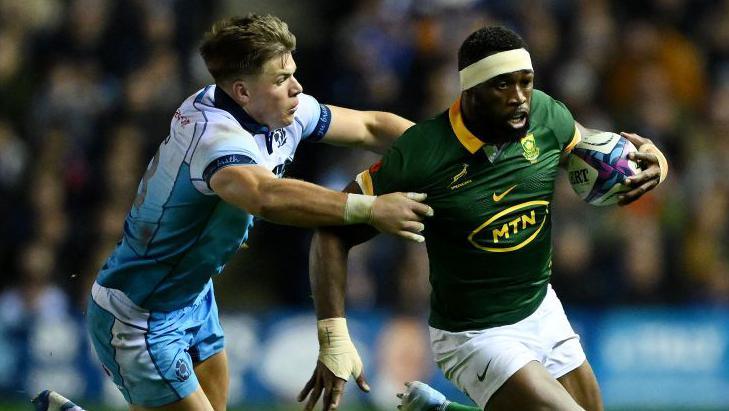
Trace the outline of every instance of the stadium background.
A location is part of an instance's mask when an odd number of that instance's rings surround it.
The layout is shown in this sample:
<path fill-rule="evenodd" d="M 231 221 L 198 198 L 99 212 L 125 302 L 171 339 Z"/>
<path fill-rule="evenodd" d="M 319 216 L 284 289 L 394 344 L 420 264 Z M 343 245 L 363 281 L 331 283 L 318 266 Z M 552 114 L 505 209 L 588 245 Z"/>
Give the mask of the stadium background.
<path fill-rule="evenodd" d="M 579 202 L 562 175 L 556 190 L 554 213 L 554 284 L 584 341 L 610 409 L 729 409 L 729 138 L 729 1 L 709 0 L 553 0 L 549 1 L 405 0 L 315 1 L 239 0 L 0 0 L 0 343 L 0 401 L 6 409 L 28 409 L 20 404 L 41 388 L 52 387 L 94 410 L 120 406 L 120 395 L 100 370 L 88 346 L 82 324 L 86 295 L 96 271 L 118 239 L 124 217 L 149 158 L 167 132 L 170 118 L 180 101 L 210 80 L 196 52 L 200 37 L 215 18 L 252 11 L 273 13 L 287 20 L 298 39 L 297 76 L 307 92 L 324 102 L 356 108 L 390 110 L 415 120 L 427 118 L 445 109 L 457 94 L 456 50 L 466 35 L 486 22 L 501 22 L 515 28 L 530 44 L 536 70 L 536 85 L 564 101 L 581 123 L 597 129 L 635 131 L 656 141 L 671 161 L 670 178 L 656 191 L 628 208 L 596 209 Z M 310 376 L 317 350 L 307 271 L 309 231 L 257 223 L 248 249 L 239 252 L 215 285 L 225 324 L 232 376 L 231 403 L 242 409 L 293 409 L 293 396 Z M 347 305 L 353 317 L 351 328 L 364 358 L 373 392 L 367 396 L 349 391 L 344 409 L 394 409 L 394 395 L 402 381 L 419 378 L 457 396 L 430 363 L 425 324 L 427 312 L 427 259 L 422 248 L 384 237 L 357 248 L 351 262 Z M 322 145 L 304 145 L 288 174 L 338 189 L 378 157 Z"/>

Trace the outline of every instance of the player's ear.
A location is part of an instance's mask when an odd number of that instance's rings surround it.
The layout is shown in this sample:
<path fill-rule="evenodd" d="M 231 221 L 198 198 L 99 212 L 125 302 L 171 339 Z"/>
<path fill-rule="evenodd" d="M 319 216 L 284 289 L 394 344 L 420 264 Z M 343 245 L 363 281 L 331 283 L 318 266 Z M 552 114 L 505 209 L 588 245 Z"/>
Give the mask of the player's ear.
<path fill-rule="evenodd" d="M 244 80 L 239 79 L 232 82 L 231 89 L 233 95 L 232 96 L 234 100 L 243 106 L 247 105 L 250 100 L 250 90 L 248 86 Z"/>

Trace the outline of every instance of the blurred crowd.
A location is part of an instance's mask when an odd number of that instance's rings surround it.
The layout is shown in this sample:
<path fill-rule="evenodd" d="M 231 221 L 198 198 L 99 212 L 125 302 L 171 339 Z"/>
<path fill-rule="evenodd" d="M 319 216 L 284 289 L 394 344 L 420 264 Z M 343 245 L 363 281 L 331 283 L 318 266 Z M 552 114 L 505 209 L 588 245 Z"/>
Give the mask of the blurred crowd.
<path fill-rule="evenodd" d="M 80 312 L 97 271 L 120 237 L 124 219 L 150 157 L 167 134 L 170 120 L 180 101 L 211 81 L 197 52 L 200 37 L 216 18 L 251 11 L 276 14 L 287 20 L 298 39 L 297 76 L 307 91 L 323 102 L 355 108 L 392 111 L 417 121 L 443 112 L 458 94 L 457 50 L 464 37 L 484 24 L 504 24 L 518 31 L 529 43 L 536 73 L 536 86 L 566 103 L 580 124 L 595 129 L 636 132 L 653 140 L 667 154 L 671 167 L 668 180 L 658 189 L 630 207 L 596 208 L 580 202 L 562 175 L 555 194 L 553 283 L 565 303 L 601 307 L 622 304 L 729 304 L 729 34 L 729 0 L 524 0 L 415 0 L 287 1 L 103 0 L 0 0 L 0 268 L 0 320 L 19 321 L 31 313 L 52 316 L 68 310 Z M 280 305 L 310 307 L 307 263 L 309 231 L 259 222 L 252 231 L 250 245 L 233 259 L 216 283 L 221 309 L 265 310 Z M 349 306 L 356 309 L 389 308 L 404 314 L 424 315 L 428 299 L 427 260 L 423 247 L 384 237 L 358 247 L 350 260 Z M 289 174 L 341 190 L 354 174 L 378 159 L 376 155 L 316 144 L 303 145 Z"/>

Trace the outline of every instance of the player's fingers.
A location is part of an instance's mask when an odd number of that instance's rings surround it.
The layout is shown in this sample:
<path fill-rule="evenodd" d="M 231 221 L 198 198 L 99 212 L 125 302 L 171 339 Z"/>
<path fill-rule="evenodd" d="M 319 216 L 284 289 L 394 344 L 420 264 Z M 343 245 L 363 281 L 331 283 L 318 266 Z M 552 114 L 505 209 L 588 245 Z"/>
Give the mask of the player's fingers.
<path fill-rule="evenodd" d="M 658 174 L 660 171 L 660 164 L 658 158 L 655 154 L 651 153 L 641 153 L 633 152 L 628 155 L 629 159 L 635 161 L 638 165 L 641 170 L 648 170 L 652 169 L 657 170 Z"/>
<path fill-rule="evenodd" d="M 409 199 L 420 202 L 424 201 L 427 197 L 427 194 L 423 193 L 408 192 L 403 194 Z"/>
<path fill-rule="evenodd" d="M 337 379 L 334 384 L 331 388 L 330 393 L 327 404 L 329 405 L 324 409 L 328 411 L 338 409 L 344 389 L 345 380 Z"/>
<path fill-rule="evenodd" d="M 370 387 L 367 382 L 363 371 L 358 378 L 357 376 L 356 382 L 361 390 L 365 392 L 369 392 L 370 391 Z"/>
<path fill-rule="evenodd" d="M 407 231 L 400 231 L 396 233 L 396 235 L 410 241 L 415 241 L 413 242 L 421 243 L 425 241 L 425 240 L 424 236 Z"/>
<path fill-rule="evenodd" d="M 332 407 L 332 393 L 331 388 L 332 387 L 328 386 L 324 389 L 322 400 L 322 411 L 328 411 L 334 409 L 336 409 L 336 407 Z"/>
<path fill-rule="evenodd" d="M 638 147 L 645 143 L 649 143 L 650 141 L 651 140 L 641 137 L 635 133 L 621 132 L 620 135 L 627 139 L 637 147 Z"/>
<path fill-rule="evenodd" d="M 425 226 L 423 223 L 416 221 L 407 221 L 402 224 L 402 229 L 406 231 L 409 231 L 414 233 L 418 233 L 422 232 L 425 228 Z"/>
<path fill-rule="evenodd" d="M 637 187 L 649 181 L 659 178 L 660 174 L 660 169 L 658 168 L 656 169 L 650 168 L 637 174 L 627 178 L 623 182 L 623 184 L 629 187 Z"/>
<path fill-rule="evenodd" d="M 628 158 L 634 161 L 642 163 L 658 163 L 658 158 L 655 154 L 651 153 L 643 152 L 632 152 L 628 154 Z"/>
<path fill-rule="evenodd" d="M 302 402 L 306 397 L 311 390 L 314 385 L 316 375 L 315 373 L 306 384 L 297 397 L 297 402 Z"/>
<path fill-rule="evenodd" d="M 618 197 L 618 205 L 623 206 L 631 203 L 639 198 L 658 184 L 656 180 L 651 180 L 646 183 Z"/>
<path fill-rule="evenodd" d="M 316 384 L 313 388 L 313 389 L 309 397 L 309 399 L 304 409 L 305 411 L 309 411 L 313 410 L 320 397 L 322 393 L 322 387 L 320 384 Z"/>
<path fill-rule="evenodd" d="M 430 217 L 434 216 L 434 212 L 433 208 L 425 204 L 419 203 L 413 205 L 412 209 L 415 213 L 421 216 Z"/>

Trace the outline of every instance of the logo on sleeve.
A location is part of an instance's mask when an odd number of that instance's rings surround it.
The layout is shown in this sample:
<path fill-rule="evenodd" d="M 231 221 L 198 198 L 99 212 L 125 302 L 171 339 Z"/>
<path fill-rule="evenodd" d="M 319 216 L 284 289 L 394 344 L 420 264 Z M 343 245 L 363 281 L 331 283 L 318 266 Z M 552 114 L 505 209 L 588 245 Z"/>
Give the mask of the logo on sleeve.
<path fill-rule="evenodd" d="M 179 109 L 174 113 L 173 118 L 178 121 L 183 128 L 189 124 L 190 124 L 191 120 L 188 116 L 183 115 Z"/>
<path fill-rule="evenodd" d="M 370 166 L 370 167 L 368 170 L 370 174 L 373 174 L 380 170 L 380 169 L 382 165 L 382 160 L 381 160 Z"/>

